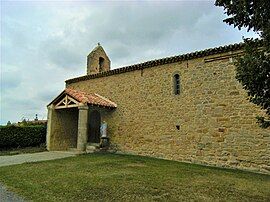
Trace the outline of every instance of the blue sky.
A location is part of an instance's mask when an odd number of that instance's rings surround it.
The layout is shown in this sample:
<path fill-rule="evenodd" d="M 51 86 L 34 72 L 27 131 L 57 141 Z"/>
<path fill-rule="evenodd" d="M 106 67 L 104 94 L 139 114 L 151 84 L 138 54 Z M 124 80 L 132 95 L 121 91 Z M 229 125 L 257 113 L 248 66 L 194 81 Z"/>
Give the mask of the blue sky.
<path fill-rule="evenodd" d="M 256 33 L 236 29 L 221 22 L 226 17 L 222 8 L 214 7 L 214 1 L 191 1 L 169 2 L 134 1 L 130 2 L 56 1 L 1 1 L 1 124 L 5 124 L 9 121 L 16 122 L 24 118 L 32 120 L 37 113 L 40 119 L 46 119 L 46 105 L 64 89 L 66 79 L 86 75 L 86 57 L 99 41 L 104 48 L 111 60 L 113 69 L 123 66 L 148 60 L 180 54 L 222 45 L 241 42 L 243 37 L 256 37 Z"/>

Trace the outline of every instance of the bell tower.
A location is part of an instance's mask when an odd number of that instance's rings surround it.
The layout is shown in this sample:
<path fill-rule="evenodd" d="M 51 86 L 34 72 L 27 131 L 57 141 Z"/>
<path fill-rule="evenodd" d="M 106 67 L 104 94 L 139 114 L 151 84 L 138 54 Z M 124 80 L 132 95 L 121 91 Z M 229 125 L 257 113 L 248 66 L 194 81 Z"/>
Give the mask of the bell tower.
<path fill-rule="evenodd" d="M 110 70 L 110 60 L 107 55 L 102 46 L 101 46 L 99 42 L 98 45 L 91 51 L 87 57 L 87 75 L 94 74 Z"/>

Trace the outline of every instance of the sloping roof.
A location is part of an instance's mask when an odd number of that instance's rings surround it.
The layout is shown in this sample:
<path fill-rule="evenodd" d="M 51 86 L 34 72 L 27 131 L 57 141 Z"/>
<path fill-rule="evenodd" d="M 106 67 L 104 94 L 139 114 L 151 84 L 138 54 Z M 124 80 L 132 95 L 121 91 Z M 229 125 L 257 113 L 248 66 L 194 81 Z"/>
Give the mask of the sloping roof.
<path fill-rule="evenodd" d="M 203 50 L 180 55 L 163 58 L 154 60 L 147 61 L 145 62 L 132 65 L 123 67 L 108 71 L 102 72 L 95 74 L 78 77 L 71 79 L 66 80 L 66 83 L 69 84 L 77 82 L 96 78 L 110 76 L 110 75 L 119 74 L 132 71 L 139 70 L 156 66 L 160 65 L 173 63 L 191 59 L 207 56 L 215 54 L 219 54 L 231 51 L 235 51 L 243 49 L 243 48 L 245 44 L 243 43 L 237 43 L 235 44 L 227 45 L 214 48 L 211 48 Z M 258 46 L 262 45 L 262 41 L 258 39 Z"/>
<path fill-rule="evenodd" d="M 65 95 L 71 96 L 72 98 L 81 103 L 86 104 L 94 105 L 103 107 L 116 108 L 117 106 L 117 104 L 106 98 L 96 93 L 87 93 L 83 91 L 76 90 L 71 88 L 66 88 L 63 92 L 52 101 L 49 105 L 55 103 Z"/>
<path fill-rule="evenodd" d="M 94 53 L 99 50 L 103 52 L 107 59 L 110 60 L 105 51 L 103 47 L 98 43 L 98 45 L 88 54 L 88 58 L 90 55 L 96 54 Z"/>
<path fill-rule="evenodd" d="M 112 107 L 114 108 L 118 106 L 113 102 L 106 98 L 100 95 L 95 93 L 91 93 L 91 94 L 81 91 L 75 90 L 76 89 L 66 88 L 65 91 L 66 93 L 75 99 L 82 103 L 86 104 L 100 105 L 98 106 Z"/>

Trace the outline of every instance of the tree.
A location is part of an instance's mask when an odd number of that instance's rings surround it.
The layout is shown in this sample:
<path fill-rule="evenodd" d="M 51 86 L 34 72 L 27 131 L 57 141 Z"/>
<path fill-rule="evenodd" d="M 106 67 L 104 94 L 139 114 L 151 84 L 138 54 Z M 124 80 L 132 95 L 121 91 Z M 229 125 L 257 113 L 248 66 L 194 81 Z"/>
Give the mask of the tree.
<path fill-rule="evenodd" d="M 244 39 L 245 47 L 244 56 L 238 59 L 236 63 L 236 79 L 242 84 L 244 89 L 247 90 L 248 95 L 251 102 L 261 107 L 266 113 L 266 117 L 256 117 L 261 126 L 265 128 L 270 126 L 270 5 L 269 0 L 216 0 L 215 5 L 223 7 L 227 15 L 229 16 L 224 22 L 239 29 L 246 28 L 254 31 L 258 33 L 261 39 Z"/>

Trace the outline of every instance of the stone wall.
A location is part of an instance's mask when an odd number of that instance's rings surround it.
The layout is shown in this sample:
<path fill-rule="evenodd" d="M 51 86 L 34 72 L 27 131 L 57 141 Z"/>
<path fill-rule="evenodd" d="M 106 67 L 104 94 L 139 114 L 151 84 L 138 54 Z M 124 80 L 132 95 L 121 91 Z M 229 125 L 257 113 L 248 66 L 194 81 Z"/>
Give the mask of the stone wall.
<path fill-rule="evenodd" d="M 50 128 L 52 130 L 50 134 L 52 135 L 47 142 L 49 145 L 48 149 L 51 150 L 66 150 L 70 148 L 76 148 L 77 146 L 78 121 L 78 109 L 76 108 L 71 108 L 69 109 L 60 109 L 52 110 L 52 114 L 50 122 L 51 123 Z"/>
<path fill-rule="evenodd" d="M 256 116 L 264 113 L 258 107 L 247 100 L 247 95 L 235 78 L 235 68 L 230 57 L 223 57 L 218 59 L 219 55 L 215 55 L 217 59 L 201 58 L 144 69 L 105 77 L 97 78 L 70 84 L 67 86 L 91 93 L 97 93 L 108 98 L 117 103 L 117 109 L 111 113 L 103 113 L 102 119 L 108 121 L 109 133 L 113 144 L 117 144 L 119 148 L 123 151 L 141 155 L 145 155 L 190 162 L 268 172 L 270 171 L 270 130 L 260 128 L 256 122 Z M 177 72 L 181 75 L 181 94 L 177 96 L 173 94 L 173 75 Z"/>

